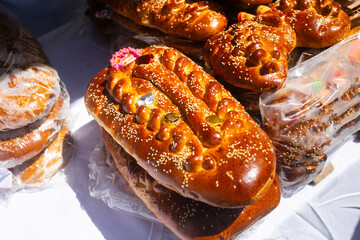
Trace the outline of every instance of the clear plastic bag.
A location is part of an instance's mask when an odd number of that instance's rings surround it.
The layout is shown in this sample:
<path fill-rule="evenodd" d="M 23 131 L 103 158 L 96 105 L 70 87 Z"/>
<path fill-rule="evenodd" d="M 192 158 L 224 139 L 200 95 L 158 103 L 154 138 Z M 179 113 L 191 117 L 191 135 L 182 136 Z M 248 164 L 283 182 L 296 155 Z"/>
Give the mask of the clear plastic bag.
<path fill-rule="evenodd" d="M 327 155 L 349 136 L 360 129 L 360 84 L 359 80 L 360 74 L 360 35 L 356 34 L 312 58 L 292 68 L 283 87 L 276 92 L 263 94 L 260 99 L 260 107 L 264 128 L 272 140 L 277 156 L 278 174 L 280 178 L 284 196 L 290 196 L 301 189 L 318 175 L 326 163 Z"/>
<path fill-rule="evenodd" d="M 39 153 L 32 156 L 33 151 L 31 149 L 33 146 L 31 138 L 27 140 L 25 135 L 23 144 L 17 145 L 17 148 L 13 148 L 5 149 L 3 145 L 4 141 L 0 141 L 1 151 L 8 151 L 23 152 L 27 153 L 27 149 L 30 149 L 28 154 L 22 155 L 17 158 L 8 159 L 7 161 L 0 161 L 0 203 L 7 204 L 14 193 L 20 191 L 38 191 L 43 189 L 60 180 L 65 178 L 65 174 L 60 170 L 73 156 L 75 146 L 72 139 L 69 129 L 69 120 L 70 98 L 64 86 L 63 86 L 60 94 L 61 102 L 57 111 L 52 111 L 53 115 L 48 118 L 36 129 L 28 133 L 32 136 L 34 132 L 34 138 L 38 137 L 45 132 L 48 141 L 44 146 L 38 146 L 42 149 Z M 12 141 L 10 138 L 8 141 Z"/>
<path fill-rule="evenodd" d="M 63 86 L 61 92 L 56 102 L 48 115 L 36 122 L 21 128 L 8 131 L 0 132 L 0 168 L 11 168 L 37 156 L 51 141 L 58 133 L 61 129 L 67 117 L 69 111 L 70 105 L 69 95 Z"/>
<path fill-rule="evenodd" d="M 129 185 L 116 168 L 115 164 L 107 150 L 103 141 L 94 149 L 94 150 L 89 159 L 89 187 L 90 195 L 95 198 L 101 200 L 108 205 L 112 209 L 124 211 L 130 213 L 139 215 L 147 219 L 154 220 L 160 222 L 146 206 L 140 198 L 135 195 Z"/>
<path fill-rule="evenodd" d="M 56 70 L 51 67 L 49 62 L 40 45 L 35 38 L 15 20 L 2 13 L 0 9 L 0 69 L 0 131 L 7 131 L 25 126 L 44 117 L 52 107 L 60 94 L 60 80 Z"/>

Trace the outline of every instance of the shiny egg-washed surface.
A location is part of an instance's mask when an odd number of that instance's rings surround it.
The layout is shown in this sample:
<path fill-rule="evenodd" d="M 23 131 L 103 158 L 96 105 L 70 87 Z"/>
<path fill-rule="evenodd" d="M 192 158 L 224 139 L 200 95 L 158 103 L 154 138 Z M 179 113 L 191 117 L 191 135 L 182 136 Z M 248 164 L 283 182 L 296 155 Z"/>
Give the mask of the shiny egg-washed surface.
<path fill-rule="evenodd" d="M 351 22 L 349 17 L 341 8 L 340 4 L 331 0 L 281 0 L 269 5 L 269 7 L 273 9 L 275 8 L 281 10 L 286 18 L 286 20 L 292 27 L 295 31 L 297 36 L 297 47 L 321 48 L 333 45 L 339 42 L 345 38 L 350 30 Z"/>
<path fill-rule="evenodd" d="M 50 114 L 32 128 L 27 126 L 13 131 L 0 132 L 0 167 L 11 168 L 33 158 L 43 151 L 58 133 L 61 129 L 63 124 L 65 121 L 69 107 L 69 97 L 65 89 L 63 88 L 60 95 L 50 113 Z M 11 134 L 16 131 L 15 135 Z"/>
<path fill-rule="evenodd" d="M 273 91 L 280 88 L 287 76 L 288 69 L 287 64 L 287 56 L 294 49 L 296 40 L 295 33 L 280 15 L 280 11 L 274 11 L 258 16 L 254 16 L 244 13 L 248 17 L 231 26 L 226 30 L 208 39 L 204 47 L 204 60 L 209 63 L 213 70 L 226 81 L 235 86 L 258 92 Z"/>
<path fill-rule="evenodd" d="M 197 40 L 204 41 L 210 36 L 215 34 L 225 29 L 227 24 L 227 20 L 226 17 L 218 12 L 218 7 L 214 7 L 206 1 L 168 0 L 109 0 L 108 3 L 111 9 L 120 14 L 134 21 L 139 24 L 157 29 L 170 35 L 181 37 L 193 40 Z"/>
<path fill-rule="evenodd" d="M 172 231 L 182 239 L 212 240 L 223 239 L 230 239 L 247 228 L 262 217 L 267 214 L 279 204 L 280 198 L 280 186 L 277 178 L 275 178 L 271 187 L 261 199 L 254 204 L 241 208 L 220 208 L 211 206 L 182 196 L 177 193 L 166 188 L 161 185 L 142 168 L 137 164 L 136 160 L 127 153 L 106 131 L 102 130 L 103 135 L 107 148 L 111 154 L 118 170 L 130 185 L 134 192 L 159 219 Z"/>
<path fill-rule="evenodd" d="M 206 73 L 196 64 L 175 49 L 154 46 L 142 50 L 142 55 L 133 62 L 119 70 L 112 68 L 106 68 L 96 75 L 89 84 L 84 98 L 88 110 L 99 124 L 131 155 L 137 160 L 139 165 L 160 183 L 186 197 L 205 202 L 213 206 L 228 207 L 238 207 L 254 203 L 263 196 L 270 186 L 275 175 L 275 156 L 273 147 L 268 137 L 263 131 L 250 117 L 241 105 L 216 80 Z"/>

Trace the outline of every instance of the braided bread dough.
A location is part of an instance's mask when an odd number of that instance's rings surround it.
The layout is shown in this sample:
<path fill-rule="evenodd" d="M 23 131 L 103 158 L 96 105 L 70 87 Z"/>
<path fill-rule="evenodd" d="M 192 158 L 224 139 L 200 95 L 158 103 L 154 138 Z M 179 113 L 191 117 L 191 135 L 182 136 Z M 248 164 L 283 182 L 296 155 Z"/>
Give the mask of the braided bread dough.
<path fill-rule="evenodd" d="M 213 70 L 226 81 L 235 86 L 252 90 L 258 92 L 273 91 L 279 88 L 283 83 L 287 76 L 287 56 L 292 51 L 295 46 L 296 40 L 295 33 L 280 15 L 279 10 L 256 16 L 245 14 L 246 17 L 230 27 L 225 31 L 218 34 L 208 39 L 204 47 L 204 60 L 209 63 Z"/>
<path fill-rule="evenodd" d="M 109 0 L 108 4 L 115 12 L 132 20 L 139 24 L 157 29 L 170 35 L 181 37 L 193 40 L 205 41 L 210 36 L 215 34 L 225 29 L 227 25 L 227 20 L 225 16 L 216 11 L 211 10 L 215 8 L 206 1 L 202 1 L 196 2 L 184 0 Z"/>
<path fill-rule="evenodd" d="M 239 103 L 219 83 L 183 54 L 174 49 L 154 46 L 143 49 L 142 56 L 119 70 L 112 68 L 106 68 L 96 75 L 89 84 L 85 97 L 85 103 L 88 110 L 98 123 L 153 177 L 162 185 L 187 197 L 220 207 L 238 207 L 254 203 L 262 197 L 271 185 L 275 176 L 275 157 L 273 148 L 269 139 L 259 126 L 254 122 Z"/>

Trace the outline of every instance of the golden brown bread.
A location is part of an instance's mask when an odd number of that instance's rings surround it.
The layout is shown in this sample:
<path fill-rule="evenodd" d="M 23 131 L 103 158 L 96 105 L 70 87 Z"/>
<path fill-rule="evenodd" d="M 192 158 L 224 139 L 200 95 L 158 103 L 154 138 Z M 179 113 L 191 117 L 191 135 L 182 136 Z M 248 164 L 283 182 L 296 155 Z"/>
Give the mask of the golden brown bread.
<path fill-rule="evenodd" d="M 287 56 L 294 49 L 296 40 L 294 31 L 291 28 L 280 15 L 280 11 L 275 11 L 256 16 L 244 13 L 239 13 L 239 22 L 231 26 L 227 30 L 209 38 L 204 47 L 204 59 L 221 78 L 235 86 L 252 90 L 258 92 L 273 91 L 279 88 L 283 83 L 287 76 Z"/>
<path fill-rule="evenodd" d="M 260 200 L 254 204 L 243 208 L 219 208 L 210 206 L 204 203 L 195 201 L 184 197 L 173 191 L 167 189 L 158 183 L 143 169 L 138 165 L 136 160 L 132 157 L 114 140 L 110 134 L 103 130 L 102 132 L 107 148 L 111 154 L 118 170 L 123 176 L 138 197 L 142 199 L 149 209 L 173 232 L 182 239 L 212 240 L 221 239 L 230 239 L 243 231 L 259 219 L 268 213 L 277 206 L 280 200 L 280 185 L 276 177 L 270 188 Z"/>
<path fill-rule="evenodd" d="M 42 118 L 47 115 L 54 105 L 60 93 L 60 81 L 56 71 L 50 67 L 45 65 L 34 65 L 32 67 L 25 69 L 13 69 L 0 77 L 0 130 L 4 131 L 23 127 L 33 122 Z"/>
<path fill-rule="evenodd" d="M 57 73 L 50 65 L 39 43 L 31 36 L 29 32 L 13 20 L 0 12 L 0 110 L 0 131 L 19 128 L 31 123 L 48 115 L 60 93 L 59 77 Z"/>
<path fill-rule="evenodd" d="M 69 106 L 66 101 L 65 104 L 63 97 L 68 98 L 64 91 L 55 104 L 49 115 L 47 116 L 39 122 L 16 130 L 0 132 L 0 166 L 8 168 L 17 165 L 34 157 L 44 150 L 60 130 L 65 120 L 67 110 Z"/>
<path fill-rule="evenodd" d="M 67 131 L 64 126 L 69 108 L 69 95 L 60 80 L 56 70 L 52 68 L 39 43 L 28 31 L 15 21 L 0 12 L 0 168 L 10 168 L 13 173 L 13 182 L 18 184 L 18 187 L 22 187 L 24 183 L 29 184 L 38 183 L 49 178 L 56 173 L 64 160 L 60 150 Z M 16 181 L 19 176 L 20 180 Z"/>
<path fill-rule="evenodd" d="M 327 47 L 339 42 L 345 38 L 351 27 L 351 22 L 349 17 L 341 8 L 340 4 L 331 0 L 281 0 L 269 5 L 270 8 L 275 8 L 281 10 L 286 18 L 287 22 L 292 26 L 296 33 L 297 41 L 296 46 L 299 47 L 320 48 Z"/>
<path fill-rule="evenodd" d="M 12 170 L 23 184 L 30 185 L 46 182 L 62 168 L 66 165 L 73 153 L 74 144 L 73 145 L 69 129 L 64 126 L 63 125 L 63 129 L 57 134 L 55 138 L 45 150 L 39 155 L 41 156 L 36 156 L 34 160 L 30 160 L 24 163 L 23 165 L 17 166 Z"/>
<path fill-rule="evenodd" d="M 138 24 L 158 29 L 167 34 L 194 40 L 204 41 L 210 36 L 215 34 L 225 29 L 227 24 L 227 20 L 225 16 L 213 10 L 213 7 L 206 1 L 201 1 L 197 2 L 185 0 L 109 0 L 108 3 L 111 9 L 120 14 L 134 21 Z"/>
<path fill-rule="evenodd" d="M 161 184 L 182 195 L 214 206 L 229 207 L 238 207 L 254 203 L 262 197 L 269 188 L 275 175 L 275 157 L 273 148 L 268 137 L 263 131 L 250 117 L 239 103 L 214 79 L 203 71 L 203 69 L 175 49 L 153 46 L 142 50 L 142 56 L 119 70 L 112 68 L 106 68 L 96 75 L 89 84 L 85 96 L 85 103 L 89 112 L 102 127 L 153 177 Z"/>

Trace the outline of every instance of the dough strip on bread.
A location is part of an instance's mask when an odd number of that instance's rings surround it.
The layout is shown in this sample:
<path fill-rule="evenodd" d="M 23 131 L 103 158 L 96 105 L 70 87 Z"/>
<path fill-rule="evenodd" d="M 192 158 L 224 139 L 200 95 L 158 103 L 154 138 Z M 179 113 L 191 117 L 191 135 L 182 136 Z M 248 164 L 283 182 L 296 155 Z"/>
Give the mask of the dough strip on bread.
<path fill-rule="evenodd" d="M 213 78 L 192 61 L 177 50 L 165 47 L 152 46 L 142 50 L 142 54 L 133 62 L 118 70 L 114 68 L 106 68 L 96 75 L 89 84 L 85 97 L 85 103 L 89 112 L 102 127 L 131 155 L 137 160 L 138 164 L 160 183 L 184 196 L 219 207 L 239 207 L 254 203 L 260 199 L 270 187 L 275 176 L 275 156 L 273 147 L 268 137 L 263 131 L 250 117 L 239 103 Z"/>

